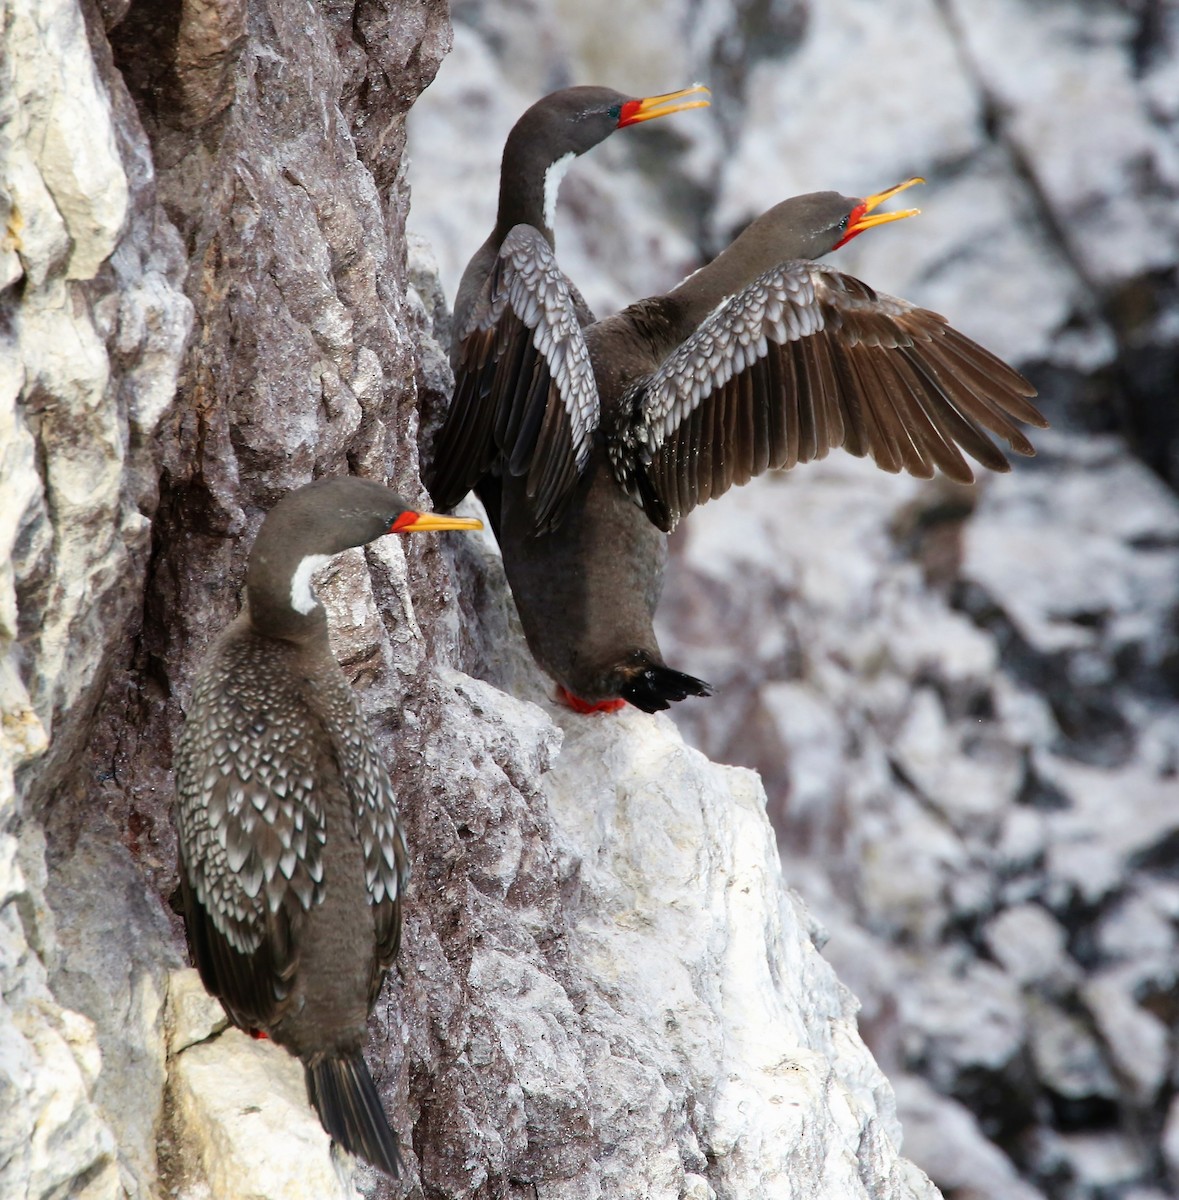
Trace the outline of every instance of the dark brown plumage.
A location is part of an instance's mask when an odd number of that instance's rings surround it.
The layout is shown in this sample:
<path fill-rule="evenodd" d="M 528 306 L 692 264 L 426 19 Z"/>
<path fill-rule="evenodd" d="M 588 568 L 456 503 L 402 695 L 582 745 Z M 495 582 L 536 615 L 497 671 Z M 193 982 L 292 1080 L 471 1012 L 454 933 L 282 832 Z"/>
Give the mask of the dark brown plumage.
<path fill-rule="evenodd" d="M 204 983 L 239 1027 L 265 1033 L 303 1060 L 309 1096 L 329 1134 L 340 1144 L 393 1176 L 398 1170 L 397 1144 L 363 1057 L 366 1021 L 399 946 L 401 894 L 409 871 L 391 780 L 347 681 L 330 652 L 325 615 L 311 588 L 311 573 L 338 552 L 393 532 L 479 527 L 478 521 L 419 513 L 375 481 L 339 477 L 311 484 L 285 496 L 266 517 L 248 560 L 246 607 L 214 643 L 198 670 L 191 704 L 174 756 L 181 879 L 190 947 Z"/>
<path fill-rule="evenodd" d="M 532 454 L 505 454 L 503 442 L 484 450 L 504 471 L 498 525 L 505 566 L 532 654 L 566 691 L 593 708 L 625 699 L 651 712 L 689 694 L 707 694 L 707 684 L 665 667 L 652 630 L 665 554 L 664 535 L 691 508 L 764 471 L 824 457 L 835 446 L 873 458 L 882 469 L 930 477 L 935 467 L 963 483 L 974 479 L 962 451 L 994 471 L 1010 467 L 987 433 L 997 434 L 1021 455 L 1035 452 L 1014 421 L 1046 424 L 1029 399 L 1036 392 L 1021 375 L 933 314 L 814 261 L 872 226 L 913 214 L 875 212 L 881 203 L 918 179 L 861 200 L 827 192 L 792 198 L 761 215 L 720 256 L 665 295 L 643 300 L 579 333 L 595 377 L 600 417 L 590 436 L 591 450 L 573 482 L 541 460 L 542 440 Z M 495 381 L 494 390 L 514 401 L 497 418 L 508 429 L 526 413 L 543 427 L 558 427 L 570 404 L 561 379 L 541 366 L 522 381 Z"/>
<path fill-rule="evenodd" d="M 554 211 L 559 184 L 571 161 L 620 129 L 707 104 L 707 88 L 698 85 L 658 96 L 635 99 L 603 87 L 573 87 L 550 94 L 533 104 L 511 129 L 503 152 L 496 226 L 464 270 L 455 300 L 451 353 L 456 382 L 449 418 L 436 444 L 426 483 L 438 507 L 450 508 L 494 470 L 501 455 L 515 472 L 531 461 L 553 487 L 569 487 L 585 465 L 598 415 L 596 387 L 579 329 L 594 319 L 583 298 L 561 272 L 554 259 Z M 558 381 L 566 404 L 546 410 L 544 388 L 550 375 Z M 530 392 L 532 379 L 539 379 L 539 391 Z"/>

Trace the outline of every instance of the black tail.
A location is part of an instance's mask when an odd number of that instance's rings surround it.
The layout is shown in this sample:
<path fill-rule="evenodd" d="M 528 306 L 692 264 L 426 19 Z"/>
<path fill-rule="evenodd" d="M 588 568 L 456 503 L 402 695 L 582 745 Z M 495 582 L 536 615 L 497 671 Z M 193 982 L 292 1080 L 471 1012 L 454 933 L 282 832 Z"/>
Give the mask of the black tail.
<path fill-rule="evenodd" d="M 711 685 L 699 679 L 662 665 L 648 664 L 629 676 L 619 692 L 627 701 L 644 711 L 650 713 L 667 709 L 671 702 L 681 701 L 690 696 L 708 696 L 712 694 Z"/>
<path fill-rule="evenodd" d="M 342 1147 L 393 1177 L 398 1177 L 401 1165 L 397 1137 L 390 1127 L 373 1080 L 360 1050 L 322 1058 L 314 1063 L 304 1063 L 307 1092 L 325 1130 Z"/>

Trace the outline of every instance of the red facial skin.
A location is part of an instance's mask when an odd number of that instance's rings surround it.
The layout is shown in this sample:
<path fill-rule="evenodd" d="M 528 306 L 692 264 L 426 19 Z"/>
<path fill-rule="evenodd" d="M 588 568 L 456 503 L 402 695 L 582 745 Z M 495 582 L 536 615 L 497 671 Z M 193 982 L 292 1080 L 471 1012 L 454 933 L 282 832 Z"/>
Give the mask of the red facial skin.
<path fill-rule="evenodd" d="M 399 533 L 411 527 L 421 516 L 420 512 L 410 511 L 406 511 L 396 518 L 389 528 L 389 533 Z"/>
<path fill-rule="evenodd" d="M 617 126 L 618 128 L 622 128 L 632 123 L 636 114 L 639 112 L 642 103 L 638 100 L 630 100 L 623 104 Z"/>
<path fill-rule="evenodd" d="M 865 214 L 867 206 L 865 202 L 861 202 L 854 208 L 849 216 L 847 231 L 844 236 L 832 249 L 838 249 L 864 230 L 857 228 L 857 223 Z"/>

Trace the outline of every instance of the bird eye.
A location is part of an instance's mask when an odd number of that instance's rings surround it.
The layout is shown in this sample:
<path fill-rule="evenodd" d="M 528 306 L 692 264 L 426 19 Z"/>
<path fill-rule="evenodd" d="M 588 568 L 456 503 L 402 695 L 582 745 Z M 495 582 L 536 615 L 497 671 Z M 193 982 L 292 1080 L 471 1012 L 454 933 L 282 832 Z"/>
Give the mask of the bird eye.
<path fill-rule="evenodd" d="M 838 228 L 841 232 L 846 230 L 849 224 L 850 218 L 850 214 L 842 216 L 838 224 Z"/>
<path fill-rule="evenodd" d="M 612 119 L 616 121 L 620 119 L 622 112 L 622 103 L 621 102 L 612 106 L 608 111 L 607 115 Z"/>

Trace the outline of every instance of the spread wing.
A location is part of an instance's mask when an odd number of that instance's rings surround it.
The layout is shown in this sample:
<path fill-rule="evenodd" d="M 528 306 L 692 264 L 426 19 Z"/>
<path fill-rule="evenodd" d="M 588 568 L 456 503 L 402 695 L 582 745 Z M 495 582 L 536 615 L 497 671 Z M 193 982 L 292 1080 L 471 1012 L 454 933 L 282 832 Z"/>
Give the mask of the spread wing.
<path fill-rule="evenodd" d="M 388 776 L 380 762 L 355 769 L 372 751 L 350 744 L 325 759 L 322 722 L 313 708 L 284 692 L 292 702 L 277 706 L 271 701 L 284 665 L 274 649 L 236 627 L 218 642 L 198 679 L 188 719 L 177 744 L 175 766 L 179 842 L 190 942 L 206 988 L 221 998 L 236 1023 L 251 1028 L 271 1027 L 282 1014 L 299 964 L 300 933 L 310 911 L 323 900 L 328 813 L 350 813 L 364 853 L 366 881 L 375 912 L 378 970 L 376 987 L 398 944 L 400 891 L 405 863 Z M 320 702 L 356 704 L 342 677 L 338 698 L 330 684 Z M 396 835 L 387 854 L 381 851 L 391 826 Z"/>
<path fill-rule="evenodd" d="M 962 451 L 994 471 L 1007 471 L 1010 464 L 986 432 L 1001 436 L 1016 453 L 1031 455 L 1034 449 L 1012 419 L 1043 427 L 1047 422 L 1028 400 L 1036 391 L 1019 373 L 947 324 L 943 316 L 875 291 L 857 279 L 813 262 L 793 261 L 775 267 L 717 309 L 653 373 L 636 384 L 622 406 L 626 424 L 611 439 L 610 451 L 616 477 L 661 529 L 670 530 L 685 512 L 762 472 L 824 457 L 834 446 L 873 459 L 884 470 L 930 478 L 936 466 L 952 479 L 969 483 L 974 477 Z"/>
<path fill-rule="evenodd" d="M 581 327 L 593 319 L 583 299 L 560 271 L 551 247 L 539 231 L 528 225 L 516 225 L 504 239 L 487 280 L 456 338 L 455 389 L 450 408 L 437 438 L 428 486 L 436 507 L 450 509 L 497 463 L 515 475 L 528 474 L 527 486 L 539 519 L 546 519 L 572 487 L 587 462 L 599 416 L 598 394 Z"/>

